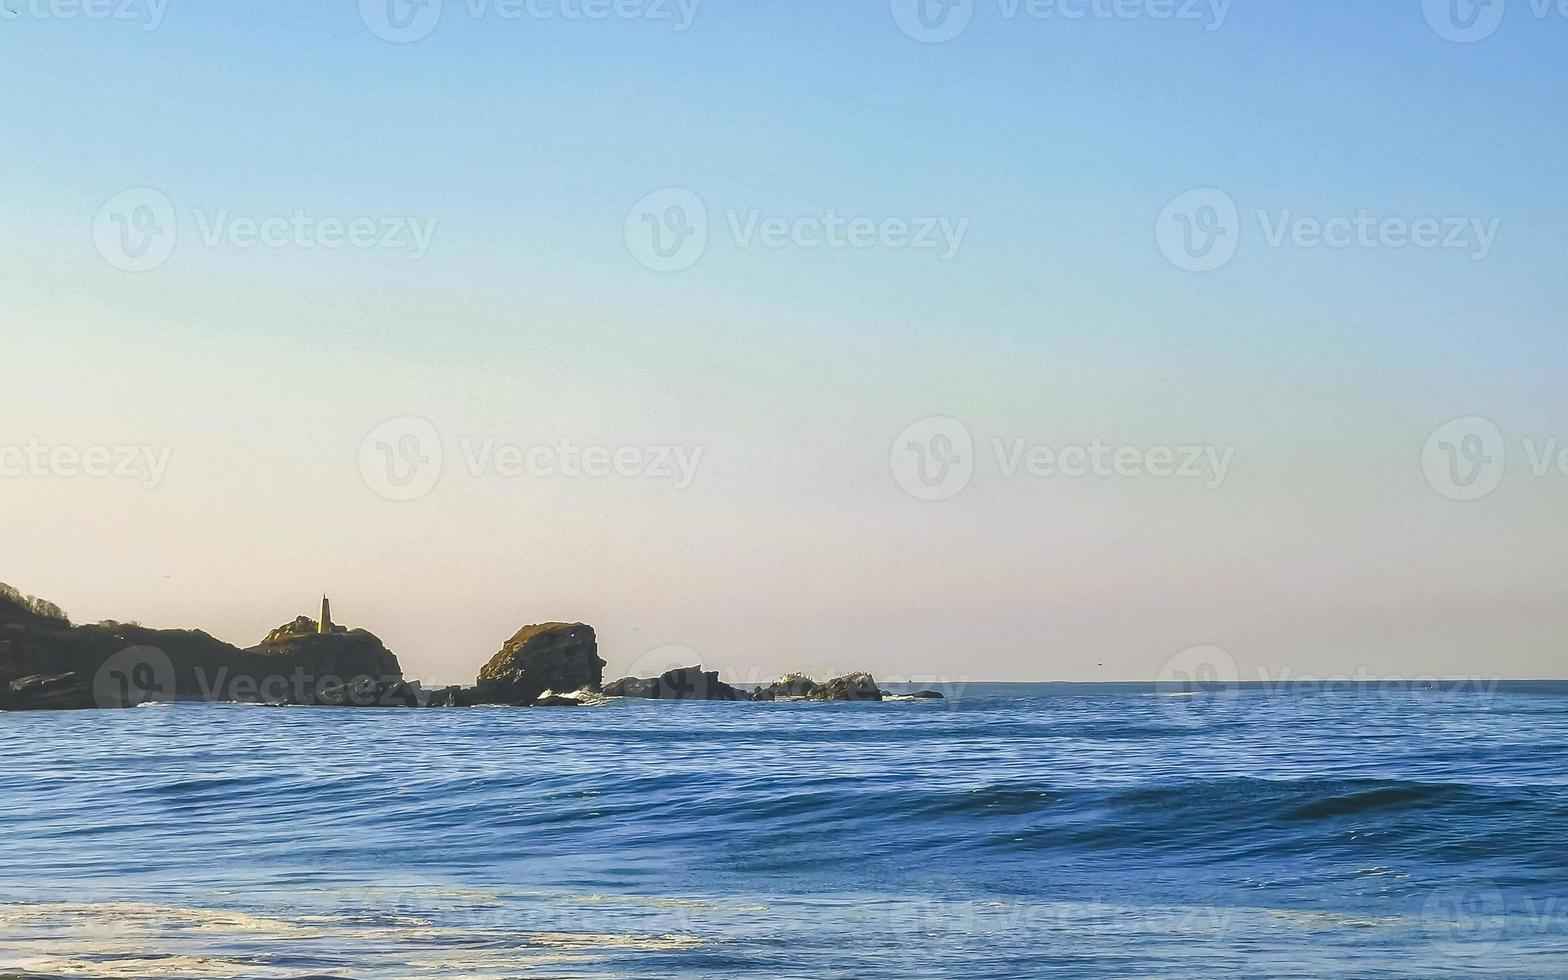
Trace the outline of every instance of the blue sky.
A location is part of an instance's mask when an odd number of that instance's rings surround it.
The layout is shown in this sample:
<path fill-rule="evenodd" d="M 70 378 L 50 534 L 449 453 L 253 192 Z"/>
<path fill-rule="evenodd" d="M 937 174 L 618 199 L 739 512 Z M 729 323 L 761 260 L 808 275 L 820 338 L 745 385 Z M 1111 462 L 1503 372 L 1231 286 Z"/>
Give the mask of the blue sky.
<path fill-rule="evenodd" d="M 1512 0 L 1491 37 L 1457 44 L 1431 28 L 1421 2 L 1230 3 L 1222 21 L 1148 16 L 1039 19 L 982 1 L 956 39 L 927 45 L 901 32 L 888 3 L 700 4 L 688 30 L 650 18 L 472 17 L 466 0 L 448 0 L 430 36 L 402 45 L 377 38 L 356 3 L 169 4 L 159 20 L 56 19 L 42 0 L 2 0 L 17 15 L 0 21 L 3 313 L 0 443 L 167 445 L 170 472 L 155 489 L 39 473 L 0 480 L 19 546 L 0 575 L 77 613 L 196 625 L 246 644 L 331 589 L 345 621 L 375 628 L 417 673 L 461 681 L 522 621 L 582 617 L 599 625 L 613 672 L 670 645 L 744 674 L 804 667 L 949 672 L 957 636 L 975 644 L 971 676 L 1026 679 L 1150 677 L 1183 648 L 1219 643 L 1248 671 L 1468 674 L 1483 644 L 1514 677 L 1560 673 L 1564 475 L 1530 473 L 1521 440 L 1568 439 L 1565 371 L 1564 17 Z M 1018 478 L 988 461 L 955 499 L 913 501 L 889 474 L 888 447 L 907 425 L 933 416 L 961 419 L 984 459 L 994 442 L 1233 446 L 1236 463 L 1216 490 L 1147 480 Z M 702 448 L 693 484 L 450 472 L 486 437 L 504 443 Z M 958 251 L 741 246 L 731 225 L 821 218 L 829 209 L 846 217 L 964 222 Z M 434 221 L 426 255 L 385 248 L 239 247 L 201 232 L 216 220 L 294 216 Z M 1268 222 L 1459 218 L 1496 232 L 1489 249 L 1269 246 Z M 1484 500 L 1455 502 L 1422 480 L 1423 445 L 1440 424 L 1465 415 L 1494 421 L 1511 449 L 1506 480 Z M 449 469 L 428 497 L 393 503 L 366 489 L 356 454 L 379 423 L 414 416 L 434 424 Z M 1162 253 L 1155 226 L 1168 202 L 1195 188 L 1218 188 L 1237 206 L 1236 255 L 1214 272 L 1188 272 Z M 94 249 L 104 203 L 131 189 L 154 189 L 172 204 L 179 242 L 156 269 L 127 273 Z M 629 209 L 670 187 L 696 195 L 711 226 L 700 260 L 674 273 L 646 268 L 626 232 Z"/>

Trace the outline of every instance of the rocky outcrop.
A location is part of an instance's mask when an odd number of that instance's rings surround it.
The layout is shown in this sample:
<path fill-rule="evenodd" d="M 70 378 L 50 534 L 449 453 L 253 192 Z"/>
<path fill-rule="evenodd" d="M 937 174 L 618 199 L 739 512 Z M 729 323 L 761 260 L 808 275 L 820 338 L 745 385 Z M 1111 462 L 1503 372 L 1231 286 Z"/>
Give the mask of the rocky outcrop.
<path fill-rule="evenodd" d="M 816 687 L 805 697 L 808 701 L 883 701 L 883 695 L 872 676 L 867 673 L 854 673 L 830 680 Z"/>
<path fill-rule="evenodd" d="M 259 646 L 264 647 L 281 645 L 299 637 L 318 634 L 318 622 L 302 615 L 270 632 Z M 332 628 L 333 634 L 348 633 L 347 627 L 334 625 Z"/>
<path fill-rule="evenodd" d="M 788 674 L 779 680 L 756 691 L 751 699 L 761 701 L 771 701 L 787 699 L 806 699 L 820 686 L 811 678 L 803 674 Z"/>
<path fill-rule="evenodd" d="M 720 680 L 718 672 L 705 671 L 699 666 L 674 669 L 655 679 L 622 678 L 604 687 L 604 693 L 609 696 L 642 699 L 662 700 L 751 701 L 750 695 Z"/>
<path fill-rule="evenodd" d="M 771 684 L 757 689 L 750 698 L 755 701 L 800 700 L 813 701 L 881 701 L 885 698 L 873 677 L 866 673 L 855 673 L 820 683 L 803 674 L 790 674 Z"/>
<path fill-rule="evenodd" d="M 10 686 L 24 678 L 57 678 L 72 674 L 82 707 L 117 707 L 149 701 L 186 700 L 315 703 L 317 689 L 355 683 L 366 677 L 399 695 L 403 676 L 396 657 L 374 636 L 364 631 L 346 631 L 328 636 L 300 633 L 296 621 L 272 632 L 264 643 L 245 651 L 200 631 L 146 629 L 138 625 L 108 622 L 92 626 L 74 626 L 62 616 L 40 614 L 38 603 L 13 599 L 14 590 L 0 590 L 0 693 L 14 710 L 47 702 L 55 704 L 71 700 L 63 681 L 42 689 L 31 685 L 25 698 L 10 693 Z"/>
<path fill-rule="evenodd" d="M 0 710 L 15 711 L 46 710 L 79 710 L 99 707 L 90 684 L 74 673 L 52 676 L 34 676 L 18 679 L 0 686 Z"/>
<path fill-rule="evenodd" d="M 302 703 L 324 706 L 372 708 L 397 708 L 426 707 L 431 700 L 431 696 L 423 690 L 419 682 L 389 681 L 379 680 L 366 676 L 360 676 L 351 681 L 323 684 L 309 694 L 309 700 Z"/>
<path fill-rule="evenodd" d="M 418 684 L 405 684 L 399 662 L 378 637 L 364 630 L 336 627 L 332 634 L 318 634 L 314 621 L 303 616 L 272 631 L 262 643 L 243 652 L 255 673 L 273 681 L 257 693 L 260 700 L 338 706 L 418 706 L 423 700 Z M 242 696 L 230 700 L 249 700 Z"/>
<path fill-rule="evenodd" d="M 471 707 L 478 703 L 472 697 L 473 688 L 466 688 L 459 686 L 449 686 L 427 692 L 425 706 L 440 708 Z"/>
<path fill-rule="evenodd" d="M 597 640 L 593 628 L 584 624 L 547 623 L 524 627 L 518 631 L 482 669 L 472 695 L 476 703 L 520 705 L 534 704 L 545 692 L 600 691 L 605 663 L 598 655 Z"/>
<path fill-rule="evenodd" d="M 404 679 L 397 657 L 372 633 L 339 627 L 320 635 L 315 620 L 302 616 L 271 631 L 259 645 L 242 650 L 200 631 L 156 630 L 115 622 L 75 627 L 56 606 L 0 585 L 0 710 L 126 707 L 149 701 L 200 700 L 353 707 L 461 707 L 488 705 L 578 706 L 603 703 L 607 697 L 661 700 L 744 701 L 882 701 L 884 696 L 869 673 L 855 673 L 821 683 L 796 673 L 749 693 L 721 681 L 718 673 L 698 666 L 674 669 L 652 679 L 624 678 L 606 686 L 594 628 L 584 624 L 548 623 L 521 628 L 482 669 L 474 687 L 451 687 L 428 691 Z M 924 691 L 907 697 L 940 698 L 938 692 Z"/>
<path fill-rule="evenodd" d="M 790 674 L 773 683 L 748 693 L 721 681 L 717 672 L 707 672 L 699 666 L 673 670 L 653 679 L 624 678 L 605 685 L 604 692 L 607 696 L 639 699 L 670 700 L 772 701 L 787 700 L 830 701 L 882 701 L 883 695 L 871 674 L 855 673 L 820 683 L 802 674 Z"/>
<path fill-rule="evenodd" d="M 603 692 L 609 697 L 643 699 L 656 699 L 659 685 L 658 679 L 642 679 L 626 677 L 611 682 L 603 686 Z"/>

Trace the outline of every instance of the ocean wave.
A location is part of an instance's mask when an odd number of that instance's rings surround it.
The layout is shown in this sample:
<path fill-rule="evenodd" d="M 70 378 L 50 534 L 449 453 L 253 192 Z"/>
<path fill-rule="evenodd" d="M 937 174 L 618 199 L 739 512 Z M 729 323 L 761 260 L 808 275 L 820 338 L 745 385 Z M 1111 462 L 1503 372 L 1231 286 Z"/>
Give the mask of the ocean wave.
<path fill-rule="evenodd" d="M 1321 965 L 1337 935 L 1376 927 L 1388 948 L 1421 949 L 1424 908 L 1488 911 L 1494 891 L 1528 923 L 1568 924 L 1549 915 L 1568 875 L 1561 829 L 1568 821 L 1568 706 L 1545 697 L 1378 701 L 1358 696 L 1222 699 L 1202 706 L 1132 693 L 1017 695 L 1012 688 L 905 711 L 799 705 L 775 712 L 728 704 L 628 704 L 614 711 L 254 711 L 240 706 L 177 704 L 160 711 L 6 717 L 0 745 L 0 971 L 81 976 L 614 976 L 807 976 L 828 957 L 845 976 L 1043 975 L 1062 965 L 1049 951 L 1071 949 L 1088 975 L 1222 975 L 1234 962 L 1192 959 L 1220 920 L 1240 914 L 1248 944 L 1268 941 Z M 1515 946 L 1516 975 L 1542 975 Z M 1341 973 L 1366 976 L 1377 964 L 1354 959 Z M 1075 912 L 1090 898 L 1108 919 Z"/>
<path fill-rule="evenodd" d="M 519 969 L 565 970 L 616 954 L 692 952 L 706 945 L 703 939 L 691 935 L 602 933 L 443 926 L 421 918 L 384 919 L 363 916 L 291 914 L 260 916 L 229 909 L 122 902 L 114 903 L 0 903 L 0 963 L 30 979 L 49 977 L 106 980 L 151 977 L 299 978 L 302 970 L 358 976 L 366 973 L 429 977 L 460 976 L 480 980 L 516 976 Z M 169 953 L 169 946 L 184 946 L 183 952 Z"/>

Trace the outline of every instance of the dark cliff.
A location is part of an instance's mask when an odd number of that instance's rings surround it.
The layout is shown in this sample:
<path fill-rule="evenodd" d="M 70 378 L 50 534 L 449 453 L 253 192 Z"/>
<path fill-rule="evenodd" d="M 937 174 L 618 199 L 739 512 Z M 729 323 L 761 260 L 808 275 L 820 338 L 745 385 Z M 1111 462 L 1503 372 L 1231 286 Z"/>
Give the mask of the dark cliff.
<path fill-rule="evenodd" d="M 0 701 L 6 700 L 11 684 L 26 678 L 56 678 L 73 674 L 75 687 L 103 708 L 149 700 L 232 700 L 307 701 L 321 683 L 339 684 L 367 677 L 381 683 L 398 683 L 403 677 L 396 657 L 375 636 L 359 629 L 325 636 L 273 633 L 261 644 L 246 651 L 199 631 L 159 630 L 118 623 L 77 626 L 58 616 L 40 614 L 12 590 L 0 590 Z"/>

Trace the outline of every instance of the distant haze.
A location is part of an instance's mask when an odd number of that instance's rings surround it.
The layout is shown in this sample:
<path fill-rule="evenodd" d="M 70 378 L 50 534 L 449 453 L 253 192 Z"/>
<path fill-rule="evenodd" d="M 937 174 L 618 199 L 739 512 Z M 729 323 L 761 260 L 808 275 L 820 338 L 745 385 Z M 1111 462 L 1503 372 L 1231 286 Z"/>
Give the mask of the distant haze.
<path fill-rule="evenodd" d="M 962 36 L 929 45 L 902 32 L 885 4 L 703 5 L 684 32 L 658 23 L 476 21 L 451 2 L 430 37 L 397 45 L 367 29 L 354 5 L 172 5 L 154 31 L 115 22 L 17 20 L 0 31 L 6 193 L 0 203 L 0 580 L 59 603 L 79 623 L 111 618 L 202 630 L 246 647 L 330 594 L 336 621 L 376 632 L 416 678 L 466 682 L 520 625 L 556 619 L 594 624 L 612 677 L 688 659 L 746 683 L 795 669 L 934 681 L 1154 679 L 1192 647 L 1221 647 L 1243 677 L 1563 676 L 1568 642 L 1568 473 L 1555 454 L 1568 445 L 1563 25 L 1514 10 L 1493 37 L 1459 44 L 1434 32 L 1417 4 L 1234 5 L 1224 23 L 1009 21 L 983 3 Z M 179 243 L 155 269 L 113 249 L 160 215 L 124 191 L 153 188 L 173 205 Z M 695 221 L 693 194 L 708 214 L 702 255 L 650 249 L 641 238 Z M 1212 231 L 1239 236 L 1235 256 L 1209 272 L 1170 251 Z M 358 216 L 407 234 L 408 248 L 322 244 Z M 1461 248 L 1408 244 L 1421 217 L 1463 219 Z M 234 219 L 271 219 L 282 238 L 253 245 Z M 1203 188 L 1224 192 L 1240 224 L 1188 197 Z"/>

